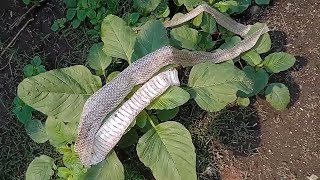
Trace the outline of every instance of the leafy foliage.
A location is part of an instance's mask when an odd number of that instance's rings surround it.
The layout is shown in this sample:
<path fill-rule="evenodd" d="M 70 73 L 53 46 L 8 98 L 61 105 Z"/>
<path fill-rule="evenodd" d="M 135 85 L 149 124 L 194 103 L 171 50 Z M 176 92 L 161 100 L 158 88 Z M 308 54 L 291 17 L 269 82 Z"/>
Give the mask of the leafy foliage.
<path fill-rule="evenodd" d="M 64 0 L 67 7 L 66 17 L 54 22 L 51 30 L 58 30 L 64 27 L 67 19 L 75 29 L 88 19 L 97 35 L 101 28 L 101 39 L 103 43 L 93 44 L 87 58 L 87 65 L 94 70 L 94 75 L 86 66 L 78 65 L 46 72 L 40 58 L 36 56 L 24 71 L 25 79 L 18 85 L 18 97 L 14 101 L 13 111 L 21 122 L 25 124 L 29 136 L 38 143 L 42 143 L 48 140 L 61 154 L 64 166 L 56 168 L 52 158 L 45 156 L 40 157 L 31 162 L 27 172 L 27 177 L 33 177 L 34 173 L 40 174 L 43 179 L 48 179 L 54 174 L 61 179 L 93 180 L 106 179 L 122 180 L 128 178 L 144 179 L 140 176 L 130 176 L 123 166 L 116 153 L 117 149 L 108 155 L 104 161 L 92 167 L 83 167 L 74 148 L 79 118 L 84 104 L 88 97 L 102 87 L 102 82 L 109 82 L 119 74 L 121 69 L 113 64 L 122 62 L 117 59 L 125 60 L 130 64 L 142 57 L 158 49 L 168 45 L 181 49 L 204 51 L 208 51 L 231 48 L 241 42 L 242 38 L 217 25 L 215 19 L 207 13 L 202 13 L 196 17 L 192 21 L 171 29 L 166 29 L 162 22 L 170 18 L 174 19 L 191 10 L 199 4 L 203 3 L 202 0 L 173 0 L 175 7 L 180 12 L 175 12 L 170 9 L 167 1 L 155 0 L 133 0 L 133 11 L 128 12 L 124 19 L 114 15 L 117 11 L 120 0 Z M 196 172 L 196 156 L 190 133 L 181 123 L 174 122 L 181 106 L 191 99 L 195 101 L 202 109 L 212 112 L 219 111 L 231 104 L 236 104 L 240 106 L 248 106 L 252 97 L 264 94 L 271 106 L 278 110 L 284 110 L 290 101 L 290 95 L 287 87 L 280 83 L 273 83 L 268 85 L 270 73 L 277 73 L 289 69 L 295 62 L 295 58 L 290 54 L 279 52 L 267 55 L 271 48 L 271 39 L 269 34 L 265 33 L 251 50 L 230 61 L 218 64 L 206 63 L 199 64 L 192 67 L 187 85 L 182 83 L 182 87 L 171 87 L 163 94 L 154 100 L 146 109 L 141 112 L 131 124 L 118 144 L 121 149 L 137 144 L 136 148 L 138 156 L 145 165 L 150 168 L 155 178 L 159 180 L 174 179 L 197 179 Z M 230 0 L 217 1 L 209 0 L 207 4 L 229 14 L 238 14 L 246 10 L 253 2 L 249 0 L 242 0 L 238 1 Z M 32 113 L 35 109 L 48 116 L 44 125 L 38 120 L 32 118 Z M 248 34 L 252 33 L 265 24 L 255 23 Z M 266 5 L 269 0 L 255 0 L 255 4 Z M 130 94 L 132 95 L 140 86 L 136 86 Z M 125 67 L 126 63 L 120 66 Z"/>
<path fill-rule="evenodd" d="M 45 155 L 41 155 L 40 157 L 36 157 L 29 165 L 26 174 L 26 180 L 40 180 L 38 179 L 44 180 L 48 180 L 53 176 L 54 172 L 53 170 L 57 168 L 56 167 L 52 158 Z"/>

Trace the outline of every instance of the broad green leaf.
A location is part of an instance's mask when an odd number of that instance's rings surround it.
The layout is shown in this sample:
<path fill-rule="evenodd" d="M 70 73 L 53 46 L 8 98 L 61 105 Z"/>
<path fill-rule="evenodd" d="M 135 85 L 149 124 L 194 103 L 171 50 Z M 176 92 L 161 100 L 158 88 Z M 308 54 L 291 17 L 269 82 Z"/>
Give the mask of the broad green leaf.
<path fill-rule="evenodd" d="M 237 6 L 233 6 L 229 8 L 232 10 L 231 13 L 237 13 L 237 14 L 241 13 L 247 9 L 251 4 L 251 0 L 238 0 L 238 4 Z"/>
<path fill-rule="evenodd" d="M 134 48 L 134 52 L 132 60 L 132 62 L 148 54 L 165 46 L 169 44 L 169 40 L 167 35 L 167 31 L 160 20 L 151 20 L 142 26 L 137 38 Z"/>
<path fill-rule="evenodd" d="M 220 49 L 229 49 L 235 46 L 241 42 L 241 38 L 238 36 L 232 36 L 234 37 L 230 37 L 225 39 L 225 43 L 220 46 Z"/>
<path fill-rule="evenodd" d="M 207 13 L 204 13 L 202 18 L 202 22 L 201 25 L 200 25 L 203 31 L 211 34 L 216 31 L 217 31 L 217 27 L 216 22 L 213 16 Z"/>
<path fill-rule="evenodd" d="M 120 148 L 126 148 L 137 143 L 139 138 L 138 134 L 136 130 L 132 128 L 132 129 L 125 134 L 123 135 L 118 144 Z"/>
<path fill-rule="evenodd" d="M 264 66 L 268 72 L 277 73 L 287 70 L 295 64 L 296 58 L 292 55 L 287 53 L 281 52 L 277 52 L 279 53 L 273 53 L 267 56 L 263 62 Z"/>
<path fill-rule="evenodd" d="M 128 18 L 129 24 L 131 25 L 135 25 L 138 21 L 140 17 L 140 13 L 136 12 L 134 12 L 130 14 Z"/>
<path fill-rule="evenodd" d="M 68 177 L 72 172 L 70 171 L 71 170 L 65 167 L 58 167 L 58 174 L 57 174 L 60 178 L 64 178 L 67 179 Z"/>
<path fill-rule="evenodd" d="M 155 11 L 155 13 L 158 19 L 159 18 L 164 18 L 169 16 L 170 12 L 169 5 L 168 7 L 167 3 L 163 2 L 159 4 Z"/>
<path fill-rule="evenodd" d="M 174 1 L 177 6 L 185 5 L 189 11 L 193 9 L 192 8 L 197 6 L 198 5 L 202 3 L 202 0 L 174 0 Z"/>
<path fill-rule="evenodd" d="M 173 109 L 163 110 L 157 110 L 157 114 L 156 114 L 159 119 L 159 120 L 163 121 L 167 121 L 172 119 L 176 116 L 179 111 L 179 107 L 177 107 Z"/>
<path fill-rule="evenodd" d="M 101 38 L 104 43 L 103 49 L 106 54 L 113 57 L 124 59 L 130 62 L 134 49 L 134 45 L 136 40 L 136 36 L 132 29 L 128 26 L 127 26 L 125 21 L 118 17 L 113 15 L 108 15 L 103 21 L 102 25 L 101 26 Z"/>
<path fill-rule="evenodd" d="M 68 20 L 72 20 L 75 16 L 77 13 L 77 12 L 76 8 L 69 8 L 67 11 L 66 17 Z"/>
<path fill-rule="evenodd" d="M 84 20 L 86 17 L 86 11 L 81 9 L 78 9 L 77 12 L 77 17 L 80 21 L 84 21 Z"/>
<path fill-rule="evenodd" d="M 271 39 L 269 33 L 266 33 L 262 35 L 259 39 L 256 44 L 253 48 L 256 52 L 260 54 L 265 53 L 269 51 L 270 51 L 272 44 Z"/>
<path fill-rule="evenodd" d="M 186 49 L 192 50 L 196 50 L 198 46 L 198 44 L 201 40 L 201 36 L 198 31 L 192 28 L 190 28 L 186 26 L 182 26 L 177 28 L 172 29 L 170 33 L 172 38 L 171 39 L 171 43 L 175 46 Z"/>
<path fill-rule="evenodd" d="M 118 77 L 116 76 L 122 72 L 119 71 L 115 71 L 111 73 L 110 73 L 107 78 L 107 82 L 109 82 L 116 77 Z"/>
<path fill-rule="evenodd" d="M 191 136 L 188 130 L 184 126 L 177 122 L 166 122 L 162 123 L 151 129 L 139 139 L 137 146 L 137 151 L 139 159 L 148 167 L 150 168 L 154 176 L 158 180 L 197 180 L 196 171 L 196 157 L 195 148 L 192 142 Z"/>
<path fill-rule="evenodd" d="M 15 97 L 13 101 L 14 105 L 12 112 L 16 115 L 18 120 L 22 123 L 25 124 L 29 121 L 30 121 L 32 117 L 32 113 L 33 109 L 30 106 L 26 105 L 18 96 L 16 97 Z"/>
<path fill-rule="evenodd" d="M 260 56 L 257 52 L 253 51 L 249 51 L 245 53 L 240 57 L 244 60 L 250 65 L 252 66 L 256 66 L 260 64 L 262 61 L 261 57 Z"/>
<path fill-rule="evenodd" d="M 266 5 L 270 4 L 270 0 L 255 0 L 256 4 L 261 5 Z"/>
<path fill-rule="evenodd" d="M 190 73 L 188 85 L 192 88 L 191 90 L 194 98 L 198 105 L 203 109 L 211 112 L 215 112 L 220 110 L 230 103 L 235 101 L 237 98 L 236 93 L 240 90 L 247 93 L 252 93 L 252 81 L 246 76 L 244 72 L 240 70 L 230 63 L 215 64 L 209 63 L 203 63 L 194 66 Z"/>
<path fill-rule="evenodd" d="M 256 95 L 260 92 L 266 87 L 269 80 L 269 75 L 265 70 L 260 68 L 256 69 L 250 66 L 246 66 L 243 70 L 247 77 L 253 82 L 252 87 L 252 91 L 249 93 L 245 93 L 240 91 L 238 94 L 241 97 L 250 97 Z"/>
<path fill-rule="evenodd" d="M 204 12 L 203 14 L 203 12 L 201 13 L 192 20 L 193 25 L 199 27 L 200 27 L 200 26 L 202 22 Z"/>
<path fill-rule="evenodd" d="M 290 101 L 290 94 L 288 89 L 284 84 L 280 83 L 271 83 L 273 84 L 269 84 L 265 92 L 266 98 L 266 99 L 271 105 L 273 107 L 277 110 L 280 111 L 285 110 L 288 105 Z"/>
<path fill-rule="evenodd" d="M 72 20 L 72 27 L 75 29 L 79 27 L 81 23 L 81 21 L 79 19 L 75 18 Z"/>
<path fill-rule="evenodd" d="M 200 50 L 206 51 L 208 50 L 212 50 L 212 49 L 214 46 L 216 42 L 212 41 L 212 37 L 211 34 L 204 32 L 200 32 L 201 36 L 201 39 L 198 45 Z"/>
<path fill-rule="evenodd" d="M 146 15 L 154 11 L 161 2 L 161 0 L 133 0 L 133 6 L 137 9 L 143 14 Z"/>
<path fill-rule="evenodd" d="M 99 44 L 93 44 L 93 45 L 90 49 L 90 51 L 87 60 L 90 67 L 96 70 L 97 75 L 100 75 L 98 76 L 105 74 L 105 69 L 111 64 L 112 60 L 112 58 L 104 53 L 103 48 L 102 50 L 103 46 L 100 42 Z"/>
<path fill-rule="evenodd" d="M 154 127 L 152 125 L 150 122 L 153 122 L 154 125 L 158 125 L 159 123 L 159 122 L 158 118 L 154 115 L 148 115 L 148 119 L 145 126 L 141 129 L 140 130 L 140 131 L 145 133 Z"/>
<path fill-rule="evenodd" d="M 136 120 L 136 124 L 139 128 L 143 128 L 146 124 L 149 117 L 148 113 L 144 110 L 142 111 L 137 115 Z"/>
<path fill-rule="evenodd" d="M 65 3 L 67 8 L 72 8 L 77 6 L 77 0 L 64 0 Z"/>
<path fill-rule="evenodd" d="M 29 165 L 27 169 L 26 176 L 26 180 L 50 180 L 52 176 L 54 173 L 53 169 L 56 169 L 56 167 L 52 158 L 45 155 L 41 155 L 40 157 L 36 157 Z"/>
<path fill-rule="evenodd" d="M 151 102 L 151 103 L 148 107 L 148 109 L 157 109 L 161 110 L 166 109 L 172 109 L 182 105 L 187 102 L 190 98 L 190 96 L 188 92 L 181 88 L 176 86 L 172 86 L 163 94 Z"/>
<path fill-rule="evenodd" d="M 51 145 L 55 147 L 60 147 L 65 145 L 65 144 L 74 142 L 76 138 L 77 129 L 77 125 L 73 123 L 70 123 L 66 124 L 60 120 L 49 116 L 46 121 L 45 126 L 48 138 Z"/>
<path fill-rule="evenodd" d="M 18 96 L 27 104 L 33 108 L 49 116 L 53 116 L 66 122 L 78 121 L 84 105 L 85 101 L 96 91 L 101 87 L 101 81 L 99 77 L 92 75 L 90 71 L 85 67 L 81 65 L 71 67 L 53 70 L 31 77 L 25 79 L 19 84 L 18 89 Z"/>
<path fill-rule="evenodd" d="M 125 179 L 124 174 L 124 168 L 122 164 L 114 151 L 113 151 L 109 153 L 105 160 L 96 165 L 92 166 L 91 167 L 88 171 L 85 179 L 92 180 L 123 180 Z"/>
<path fill-rule="evenodd" d="M 229 0 L 225 1 L 218 1 L 218 2 L 214 4 L 214 7 L 218 8 L 219 11 L 224 13 L 228 11 L 229 9 L 234 8 L 239 6 L 237 5 L 239 5 L 237 1 L 232 0 Z"/>
<path fill-rule="evenodd" d="M 25 128 L 27 133 L 33 141 L 34 141 L 38 143 L 43 143 L 47 141 L 48 139 L 48 137 L 45 129 L 41 121 L 40 120 L 34 119 L 35 120 L 31 120 L 26 123 Z"/>
<path fill-rule="evenodd" d="M 237 100 L 237 104 L 241 106 L 247 107 L 250 103 L 250 99 L 248 98 L 244 98 L 238 97 Z"/>

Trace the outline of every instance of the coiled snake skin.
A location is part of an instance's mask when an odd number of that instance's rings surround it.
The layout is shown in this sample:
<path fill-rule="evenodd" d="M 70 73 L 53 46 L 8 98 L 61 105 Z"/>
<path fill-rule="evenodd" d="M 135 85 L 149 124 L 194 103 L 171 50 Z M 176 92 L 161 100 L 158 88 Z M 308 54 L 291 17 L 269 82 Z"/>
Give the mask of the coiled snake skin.
<path fill-rule="evenodd" d="M 87 100 L 84 106 L 78 129 L 78 135 L 75 148 L 79 155 L 81 162 L 85 165 L 91 165 L 96 164 L 103 160 L 109 152 L 117 143 L 135 117 L 141 111 L 155 98 L 163 93 L 170 86 L 179 84 L 176 70 L 172 70 L 166 71 L 155 76 L 161 68 L 171 64 L 177 64 L 185 66 L 189 66 L 208 61 L 214 63 L 218 63 L 236 58 L 240 54 L 249 50 L 255 45 L 261 35 L 269 31 L 267 26 L 262 27 L 249 35 L 247 35 L 252 26 L 250 25 L 246 26 L 235 21 L 219 12 L 208 5 L 203 4 L 183 16 L 164 23 L 164 27 L 171 27 L 176 26 L 190 20 L 203 12 L 207 12 L 215 18 L 217 23 L 224 27 L 228 30 L 245 38 L 239 44 L 232 48 L 223 50 L 219 49 L 212 52 L 207 52 L 180 50 L 170 46 L 163 47 L 139 59 L 130 65 L 115 78 L 100 89 Z M 143 86 L 126 102 L 107 118 L 102 126 L 103 119 L 119 105 L 130 92 L 134 86 L 145 83 L 149 81 Z"/>

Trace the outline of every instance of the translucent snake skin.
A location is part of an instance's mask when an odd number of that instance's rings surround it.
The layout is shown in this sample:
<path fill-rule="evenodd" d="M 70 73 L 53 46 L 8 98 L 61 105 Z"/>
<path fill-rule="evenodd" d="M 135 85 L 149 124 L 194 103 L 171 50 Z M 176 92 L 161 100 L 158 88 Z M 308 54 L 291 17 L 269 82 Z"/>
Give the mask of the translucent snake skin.
<path fill-rule="evenodd" d="M 163 47 L 139 59 L 130 65 L 115 78 L 100 89 L 87 100 L 84 106 L 78 129 L 78 135 L 75 148 L 79 155 L 81 161 L 85 166 L 96 164 L 103 160 L 107 154 L 117 143 L 139 111 L 144 109 L 152 100 L 163 93 L 170 86 L 179 84 L 173 74 L 174 70 L 170 70 L 156 75 L 162 67 L 172 64 L 178 64 L 184 66 L 191 66 L 208 61 L 214 63 L 218 63 L 233 59 L 254 47 L 261 35 L 269 31 L 267 26 L 262 27 L 249 35 L 247 35 L 252 26 L 250 25 L 246 26 L 235 21 L 219 12 L 208 5 L 203 4 L 183 16 L 164 23 L 164 27 L 173 27 L 190 20 L 203 12 L 209 13 L 216 19 L 217 23 L 224 27 L 228 30 L 245 38 L 237 45 L 232 48 L 223 50 L 219 49 L 212 52 L 191 51 L 174 49 L 176 48 L 169 46 Z M 133 104 L 125 103 L 117 109 L 114 113 L 110 115 L 119 105 L 130 92 L 134 86 L 145 83 L 148 82 L 132 96 L 145 97 L 145 101 L 141 102 L 142 106 L 138 103 Z M 123 117 L 119 119 L 114 115 L 120 112 Z M 155 83 L 153 77 L 163 79 Z M 134 112 L 129 110 L 136 109 L 136 106 L 140 106 Z M 107 115 L 109 115 L 104 124 L 102 124 Z M 128 102 L 135 101 L 129 98 Z M 172 79 L 166 78 L 166 76 L 172 77 Z M 162 82 L 165 82 L 161 85 L 156 85 Z M 153 85 L 150 89 L 150 83 Z M 141 94 L 144 90 L 145 94 Z M 137 102 L 140 100 L 135 98 Z"/>

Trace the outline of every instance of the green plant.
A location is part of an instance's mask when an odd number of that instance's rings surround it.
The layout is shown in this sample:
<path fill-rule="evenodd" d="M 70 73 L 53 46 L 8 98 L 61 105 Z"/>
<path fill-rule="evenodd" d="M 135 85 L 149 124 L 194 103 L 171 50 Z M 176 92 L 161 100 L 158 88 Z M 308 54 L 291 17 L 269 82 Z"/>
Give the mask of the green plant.
<path fill-rule="evenodd" d="M 18 95 L 26 104 L 48 116 L 44 128 L 36 132 L 49 141 L 62 155 L 64 166 L 56 167 L 52 158 L 45 156 L 41 156 L 30 163 L 27 172 L 27 179 L 35 179 L 32 174 L 38 173 L 40 179 L 50 179 L 55 172 L 60 179 L 125 179 L 124 167 L 117 156 L 117 150 L 110 153 L 105 160 L 97 165 L 86 167 L 82 165 L 74 148 L 77 128 L 83 106 L 87 98 L 102 87 L 102 81 L 110 81 L 119 73 L 118 69 L 111 68 L 111 64 L 116 63 L 118 58 L 125 60 L 130 64 L 145 55 L 167 45 L 192 50 L 210 51 L 218 48 L 222 49 L 232 47 L 241 41 L 241 37 L 229 34 L 218 26 L 213 18 L 203 13 L 190 22 L 170 30 L 165 29 L 162 22 L 168 15 L 165 5 L 161 5 L 161 1 L 154 1 L 141 5 L 139 0 L 135 0 L 135 5 L 141 15 L 136 14 L 128 16 L 129 23 L 114 15 L 107 16 L 102 23 L 102 37 L 103 44 L 94 44 L 90 50 L 88 57 L 88 65 L 95 70 L 95 76 L 86 66 L 80 65 L 50 71 L 24 79 L 18 86 Z M 210 112 L 217 112 L 223 109 L 228 105 L 235 102 L 246 107 L 250 102 L 249 98 L 264 93 L 268 102 L 278 110 L 283 110 L 288 106 L 290 96 L 287 88 L 282 84 L 277 83 L 269 84 L 269 74 L 277 73 L 288 69 L 294 64 L 295 58 L 291 55 L 282 52 L 270 54 L 262 60 L 265 55 L 271 48 L 271 38 L 266 32 L 253 49 L 243 54 L 238 58 L 220 64 L 204 63 L 196 65 L 191 69 L 188 82 L 180 87 L 171 87 L 161 96 L 156 99 L 144 110 L 137 117 L 119 143 L 119 148 L 126 148 L 137 143 L 137 153 L 139 158 L 152 172 L 156 179 L 196 179 L 196 154 L 189 131 L 181 124 L 172 120 L 179 111 L 180 107 L 192 98 L 203 109 Z M 175 1 L 180 5 L 184 4 L 189 11 L 199 2 L 182 1 Z M 212 34 L 218 30 L 228 36 L 212 39 Z M 128 24 L 141 26 L 140 31 L 136 34 Z M 147 15 L 162 12 L 160 17 L 151 17 Z M 252 32 L 263 24 L 257 23 L 252 28 Z M 160 5 L 163 10 L 155 11 Z M 136 91 L 140 87 L 135 87 L 131 94 Z M 39 123 L 34 123 L 36 127 L 40 127 Z"/>
<path fill-rule="evenodd" d="M 51 30 L 54 31 L 59 31 L 57 30 L 61 29 L 65 27 L 65 24 L 67 20 L 66 18 L 62 18 L 55 20 L 51 27 Z"/>

